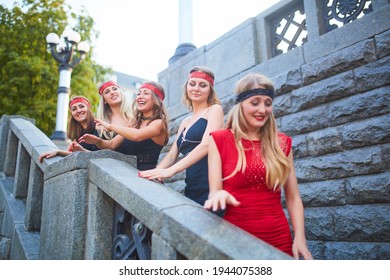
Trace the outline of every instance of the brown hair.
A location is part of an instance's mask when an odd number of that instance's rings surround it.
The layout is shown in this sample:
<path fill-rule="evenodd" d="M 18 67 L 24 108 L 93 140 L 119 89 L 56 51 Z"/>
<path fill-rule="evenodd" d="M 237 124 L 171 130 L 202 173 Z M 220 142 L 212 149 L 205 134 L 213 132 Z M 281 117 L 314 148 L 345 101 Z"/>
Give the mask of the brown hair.
<path fill-rule="evenodd" d="M 93 132 L 95 128 L 94 117 L 90 107 L 86 105 L 88 109 L 87 112 L 87 124 L 88 124 L 86 129 L 83 128 L 81 124 L 74 119 L 72 113 L 70 116 L 68 122 L 68 127 L 67 136 L 70 140 L 75 141 L 77 141 L 82 135 L 83 134 L 87 133 L 91 133 Z M 90 102 L 86 97 L 80 96 L 75 96 L 70 99 L 69 103 L 70 105 L 71 101 L 77 98 L 82 98 L 86 100 L 90 103 Z"/>
<path fill-rule="evenodd" d="M 212 105 L 217 104 L 221 105 L 221 103 L 215 91 L 214 87 L 210 82 L 210 93 L 207 101 L 209 105 Z M 211 69 L 208 68 L 204 66 L 195 66 L 190 70 L 190 74 L 196 71 L 205 73 L 206 74 L 210 76 L 215 80 L 215 76 Z M 184 103 L 192 112 L 193 108 L 192 102 L 188 96 L 187 91 L 187 90 L 188 78 L 184 86 L 184 94 L 182 98 L 183 103 Z"/>
<path fill-rule="evenodd" d="M 167 112 L 163 102 L 159 96 L 152 90 L 153 95 L 152 95 L 155 105 L 153 109 L 153 115 L 148 120 L 148 124 L 154 120 L 159 119 L 163 121 L 164 126 L 166 135 L 165 144 L 167 144 L 169 139 L 168 122 Z M 143 112 L 139 111 L 136 100 L 134 98 L 132 106 L 133 116 L 132 123 L 132 127 L 139 128 L 142 122 L 143 118 Z M 163 86 L 159 83 L 152 81 L 147 81 L 142 84 L 149 84 L 155 87 L 165 96 L 166 96 Z"/>

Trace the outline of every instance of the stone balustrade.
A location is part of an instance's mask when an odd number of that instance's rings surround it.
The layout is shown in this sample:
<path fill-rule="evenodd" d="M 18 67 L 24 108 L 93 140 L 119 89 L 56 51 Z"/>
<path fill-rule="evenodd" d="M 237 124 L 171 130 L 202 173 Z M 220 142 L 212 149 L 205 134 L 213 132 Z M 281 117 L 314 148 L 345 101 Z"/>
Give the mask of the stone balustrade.
<path fill-rule="evenodd" d="M 2 116 L 0 123 L 0 162 L 2 170 L 0 179 L 0 245 L 0 259 L 59 259 L 63 260 L 82 259 L 112 259 L 114 233 L 113 232 L 114 210 L 118 204 L 144 224 L 152 233 L 151 259 L 290 259 L 287 255 L 216 216 L 169 187 L 138 177 L 134 157 L 107 150 L 92 152 L 76 152 L 66 157 L 56 157 L 38 162 L 39 155 L 46 151 L 57 149 L 56 145 L 41 132 L 30 120 L 16 116 Z"/>

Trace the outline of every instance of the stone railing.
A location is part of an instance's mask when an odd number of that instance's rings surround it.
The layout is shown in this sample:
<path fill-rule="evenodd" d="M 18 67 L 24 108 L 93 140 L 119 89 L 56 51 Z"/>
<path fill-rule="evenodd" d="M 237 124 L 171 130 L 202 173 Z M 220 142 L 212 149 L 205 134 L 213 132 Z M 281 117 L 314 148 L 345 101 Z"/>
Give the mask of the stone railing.
<path fill-rule="evenodd" d="M 0 259 L 113 259 L 113 251 L 115 208 L 119 205 L 139 221 L 139 225 L 146 226 L 152 234 L 151 259 L 289 259 L 290 257 L 219 218 L 170 188 L 158 183 L 139 178 L 134 167 L 135 159 L 109 150 L 74 153 L 64 158 L 57 157 L 39 162 L 39 153 L 58 148 L 30 120 L 16 116 L 2 116 L 0 123 L 0 166 L 2 171 L 0 178 L 0 242 L 1 246 Z"/>

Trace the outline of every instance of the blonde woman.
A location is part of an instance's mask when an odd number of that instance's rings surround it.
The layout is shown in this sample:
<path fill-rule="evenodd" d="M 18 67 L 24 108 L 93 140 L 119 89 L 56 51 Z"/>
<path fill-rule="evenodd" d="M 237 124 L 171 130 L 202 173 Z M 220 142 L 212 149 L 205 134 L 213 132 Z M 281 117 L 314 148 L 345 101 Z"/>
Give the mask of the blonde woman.
<path fill-rule="evenodd" d="M 133 114 L 130 126 L 119 125 L 96 119 L 97 127 L 101 127 L 105 133 L 114 133 L 117 135 L 113 139 L 107 140 L 88 134 L 85 135 L 79 139 L 80 143 L 88 143 L 97 145 L 100 149 L 111 149 L 129 155 L 135 155 L 137 158 L 137 169 L 144 170 L 155 168 L 161 151 L 163 147 L 168 141 L 169 134 L 167 124 L 167 113 L 163 101 L 165 97 L 164 89 L 162 85 L 156 82 L 148 81 L 142 84 L 132 106 Z"/>
<path fill-rule="evenodd" d="M 306 259 L 311 259 L 312 257 L 307 247 L 304 229 L 304 211 L 298 188 L 293 161 L 291 138 L 282 133 L 278 133 L 273 111 L 274 87 L 268 78 L 259 74 L 250 74 L 239 80 L 236 89 L 236 104 L 229 113 L 227 122 L 226 129 L 211 133 L 209 145 L 209 173 L 210 191 L 209 198 L 205 203 L 204 208 L 213 210 L 226 209 L 224 219 L 252 234 L 295 258 L 301 256 Z M 292 241 L 289 225 L 281 204 L 281 194 L 284 190 L 287 208 L 291 219 L 294 235 L 294 241 Z"/>
<path fill-rule="evenodd" d="M 96 118 L 102 121 L 118 125 L 127 126 L 131 125 L 131 118 L 132 114 L 131 109 L 131 105 L 126 95 L 117 83 L 113 81 L 109 80 L 109 81 L 104 82 L 99 86 L 98 91 L 100 96 L 100 100 L 97 111 L 97 116 Z M 113 132 L 108 132 L 102 128 L 98 129 L 100 137 L 104 139 L 111 139 L 115 136 Z"/>
<path fill-rule="evenodd" d="M 192 112 L 192 115 L 183 120 L 178 130 L 177 137 L 170 150 L 164 158 L 158 165 L 156 169 L 140 172 L 140 176 L 144 178 L 160 180 L 164 178 L 168 178 L 186 169 L 185 188 L 184 192 L 185 196 L 202 205 L 203 205 L 208 196 L 209 189 L 208 178 L 208 164 L 207 160 L 208 144 L 208 137 L 209 133 L 223 127 L 223 111 L 216 93 L 214 89 L 214 74 L 209 68 L 197 66 L 191 69 L 187 80 L 184 87 L 184 92 L 183 101 Z M 177 161 L 180 152 L 184 156 L 181 160 Z"/>

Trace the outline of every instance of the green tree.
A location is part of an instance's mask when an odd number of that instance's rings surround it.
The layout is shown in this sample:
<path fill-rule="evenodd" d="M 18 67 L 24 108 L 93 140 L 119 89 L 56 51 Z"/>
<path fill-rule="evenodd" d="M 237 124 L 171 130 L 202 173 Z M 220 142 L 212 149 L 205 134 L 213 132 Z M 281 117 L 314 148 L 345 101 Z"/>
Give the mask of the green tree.
<path fill-rule="evenodd" d="M 46 43 L 46 34 L 53 32 L 61 35 L 70 22 L 74 24 L 71 28 L 80 33 L 82 39 L 91 44 L 92 40 L 98 36 L 98 32 L 94 30 L 94 22 L 85 9 L 79 14 L 74 13 L 64 0 L 55 1 L 51 0 L 24 0 L 10 9 L 1 4 L 0 5 L 0 116 L 4 114 L 11 115 L 21 115 L 35 119 L 38 127 L 49 136 L 54 132 L 57 102 L 57 92 L 59 75 L 58 64 L 48 51 Z M 92 58 L 93 46 L 85 60 L 73 69 L 71 84 L 71 95 L 84 95 L 90 99 L 95 109 L 98 102 L 98 98 L 96 86 L 111 69 L 107 69 L 93 62 Z"/>

